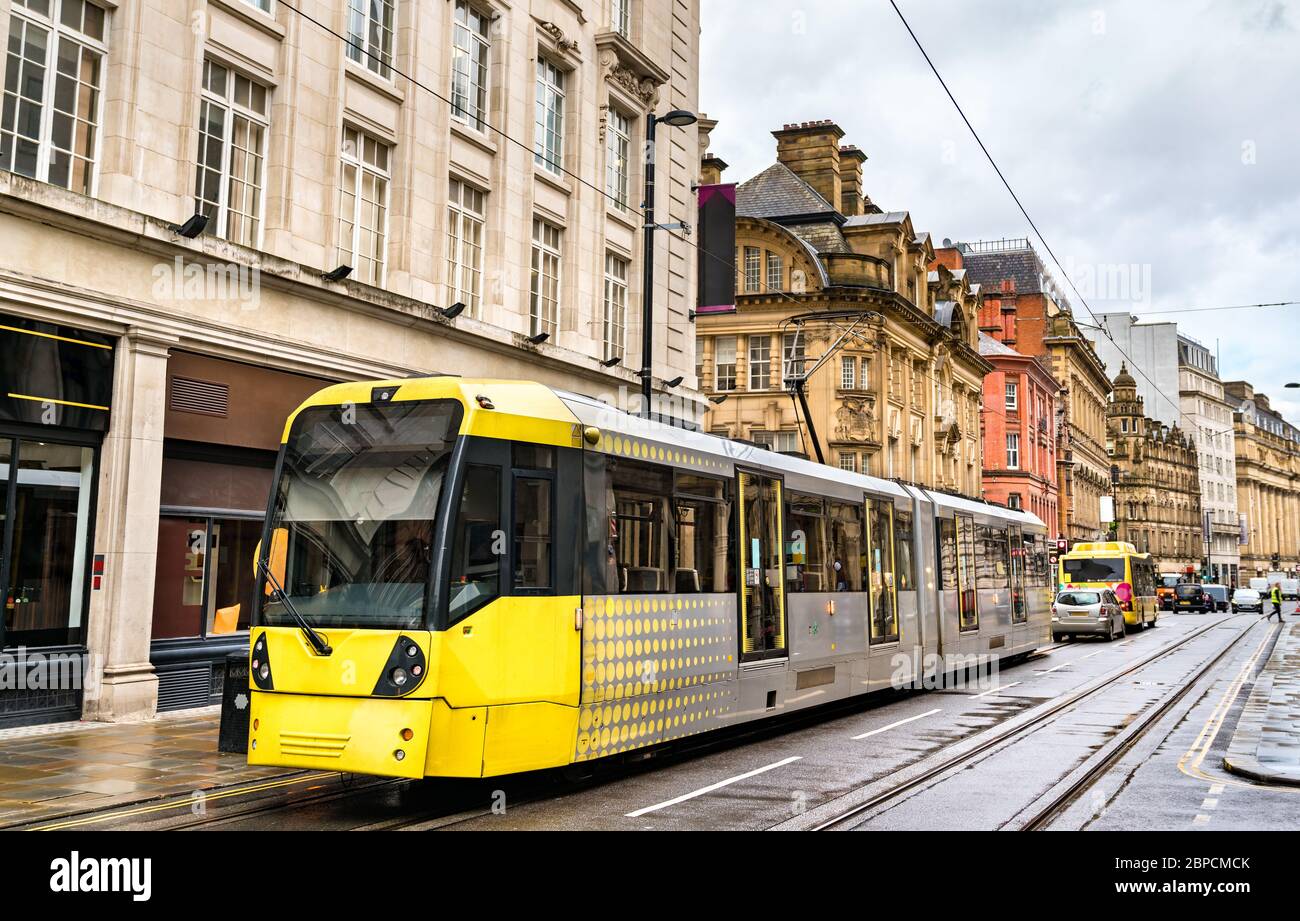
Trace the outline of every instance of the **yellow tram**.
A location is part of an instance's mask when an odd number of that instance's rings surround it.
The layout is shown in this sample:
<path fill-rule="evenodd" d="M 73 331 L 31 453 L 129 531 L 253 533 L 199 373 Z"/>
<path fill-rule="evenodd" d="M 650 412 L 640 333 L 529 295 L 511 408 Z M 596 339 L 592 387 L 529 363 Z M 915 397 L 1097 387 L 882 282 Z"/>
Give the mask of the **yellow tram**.
<path fill-rule="evenodd" d="M 259 583 L 251 638 L 249 763 L 405 777 L 481 777 L 556 767 L 667 743 L 676 738 L 881 689 L 941 668 L 944 653 L 1021 657 L 1047 640 L 1052 582 L 1045 528 L 1033 515 L 845 472 L 627 415 L 596 401 L 528 382 L 434 378 L 336 385 L 311 397 L 287 422 L 257 564 Z"/>

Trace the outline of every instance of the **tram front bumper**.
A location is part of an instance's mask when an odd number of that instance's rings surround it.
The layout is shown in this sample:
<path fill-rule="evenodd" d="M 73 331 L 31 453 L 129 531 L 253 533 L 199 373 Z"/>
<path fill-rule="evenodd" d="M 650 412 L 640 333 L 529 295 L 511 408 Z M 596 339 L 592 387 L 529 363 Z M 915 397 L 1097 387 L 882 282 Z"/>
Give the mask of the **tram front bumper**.
<path fill-rule="evenodd" d="M 408 778 L 424 777 L 430 729 L 431 700 L 414 700 L 319 696 L 252 691 L 248 764 L 290 767 Z"/>

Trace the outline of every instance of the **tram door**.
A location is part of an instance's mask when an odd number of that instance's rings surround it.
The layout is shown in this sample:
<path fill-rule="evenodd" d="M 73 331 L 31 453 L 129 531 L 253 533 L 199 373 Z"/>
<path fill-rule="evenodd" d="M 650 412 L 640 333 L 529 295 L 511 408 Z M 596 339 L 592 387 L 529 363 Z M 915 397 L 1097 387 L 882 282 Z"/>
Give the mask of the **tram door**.
<path fill-rule="evenodd" d="M 784 572 L 783 561 L 782 485 L 780 480 L 742 471 L 739 476 L 740 512 L 738 552 L 740 556 L 741 663 L 786 657 L 787 653 Z"/>

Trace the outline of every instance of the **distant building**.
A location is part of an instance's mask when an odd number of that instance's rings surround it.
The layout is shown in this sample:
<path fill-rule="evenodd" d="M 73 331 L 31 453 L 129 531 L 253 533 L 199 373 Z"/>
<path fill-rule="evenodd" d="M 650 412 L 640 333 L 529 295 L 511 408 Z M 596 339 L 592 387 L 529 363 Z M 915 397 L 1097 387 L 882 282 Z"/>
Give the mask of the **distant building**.
<path fill-rule="evenodd" d="M 1147 322 L 1127 313 L 1099 314 L 1098 321 L 1110 334 L 1097 337 L 1096 348 L 1110 374 L 1117 374 L 1122 365 L 1128 367 L 1150 416 L 1167 426 L 1179 426 L 1196 444 L 1202 501 L 1202 568 L 1217 582 L 1233 585 L 1239 566 L 1239 521 L 1236 496 L 1232 405 L 1225 397 L 1215 355 L 1201 343 L 1179 332 L 1174 322 Z"/>
<path fill-rule="evenodd" d="M 1269 399 L 1244 380 L 1224 383 L 1225 395 L 1234 406 L 1237 501 L 1245 542 L 1240 546 L 1242 581 L 1274 571 L 1300 573 L 1300 430 L 1272 410 Z"/>
<path fill-rule="evenodd" d="M 1111 383 L 1091 341 L 1083 335 L 1066 299 L 1056 287 L 1038 255 L 1024 238 L 970 243 L 946 244 L 935 253 L 938 262 L 954 269 L 965 269 L 972 287 L 978 284 L 982 300 L 979 323 L 981 331 L 1021 354 L 1046 361 L 1059 387 L 1055 431 L 1056 480 L 1058 492 L 1058 517 L 1053 527 L 1059 535 L 1072 540 L 1093 540 L 1107 535 L 1101 519 L 1101 497 L 1110 494 L 1109 461 L 1106 455 L 1106 413 Z"/>
<path fill-rule="evenodd" d="M 976 325 L 978 296 L 963 272 L 929 268 L 935 253 L 928 234 L 917 232 L 907 211 L 884 212 L 862 194 L 862 151 L 840 144 L 844 132 L 831 121 L 791 125 L 775 132 L 778 162 L 737 187 L 737 314 L 697 317 L 697 369 L 701 389 L 722 402 L 709 412 L 706 425 L 713 433 L 815 458 L 818 451 L 786 386 L 787 378 L 815 365 L 845 335 L 838 349 L 808 382 L 809 416 L 827 464 L 976 497 L 980 496 L 979 409 L 983 378 L 992 366 L 979 355 Z M 875 314 L 855 328 L 853 319 L 810 319 L 802 329 L 789 324 L 790 318 L 805 314 L 840 314 L 847 311 Z M 715 157 L 705 159 L 705 179 L 716 182 L 722 163 Z"/>
<path fill-rule="evenodd" d="M 1153 555 L 1161 572 L 1198 571 L 1201 556 L 1200 487 L 1195 442 L 1177 426 L 1170 427 L 1146 415 L 1144 401 L 1133 376 L 1123 364 L 1114 382 L 1114 398 L 1108 414 L 1109 441 L 1108 450 L 1116 472 L 1114 489 L 1117 537 Z"/>
<path fill-rule="evenodd" d="M 1022 354 L 980 332 L 980 354 L 995 367 L 984 379 L 981 424 L 983 443 L 983 492 L 986 499 L 1031 512 L 1053 528 L 1057 526 L 1059 511 L 1056 462 L 1056 400 L 1060 388 L 1043 361 Z"/>

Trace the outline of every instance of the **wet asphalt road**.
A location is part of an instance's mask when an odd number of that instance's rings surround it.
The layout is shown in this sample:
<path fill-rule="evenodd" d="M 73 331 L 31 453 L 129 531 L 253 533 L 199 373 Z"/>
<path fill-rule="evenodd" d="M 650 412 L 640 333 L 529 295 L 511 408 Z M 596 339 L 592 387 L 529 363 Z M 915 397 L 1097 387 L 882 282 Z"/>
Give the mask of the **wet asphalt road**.
<path fill-rule="evenodd" d="M 636 830 L 807 828 L 842 814 L 864 788 L 884 789 L 997 731 L 1009 720 L 1027 720 L 1037 711 L 1209 626 L 1202 635 L 1090 697 L 844 826 L 868 829 L 992 829 L 1015 826 L 1035 801 L 1168 695 L 1184 685 L 1197 670 L 1239 637 L 1235 646 L 1110 769 L 1098 775 L 1076 802 L 1055 817 L 1050 828 L 1125 829 L 1293 829 L 1300 826 L 1300 790 L 1258 787 L 1223 771 L 1220 762 L 1255 670 L 1265 661 L 1277 628 L 1254 615 L 1166 615 L 1157 627 L 1113 643 L 1084 639 L 1057 646 L 1019 666 L 1003 669 L 992 686 L 884 696 L 862 707 L 772 734 L 706 746 L 704 751 L 656 759 L 641 767 L 609 770 L 579 784 L 551 775 L 486 782 L 432 781 L 417 783 L 323 776 L 320 782 L 281 793 L 214 801 L 201 813 L 167 811 L 100 823 L 99 828 L 289 829 Z"/>

